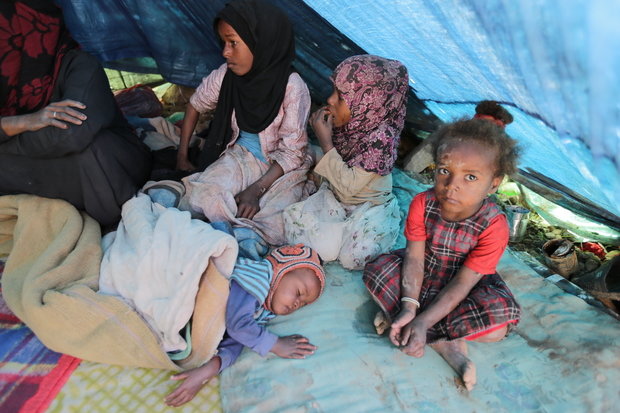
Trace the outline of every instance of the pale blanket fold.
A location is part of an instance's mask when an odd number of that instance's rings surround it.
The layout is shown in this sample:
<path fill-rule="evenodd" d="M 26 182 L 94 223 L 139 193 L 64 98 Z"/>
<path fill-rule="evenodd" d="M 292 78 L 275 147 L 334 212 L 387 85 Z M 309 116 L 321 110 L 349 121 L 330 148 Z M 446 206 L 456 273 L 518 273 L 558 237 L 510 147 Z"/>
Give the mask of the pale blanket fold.
<path fill-rule="evenodd" d="M 221 231 L 214 230 L 207 222 L 191 219 L 190 213 L 173 208 L 165 208 L 151 201 L 147 195 L 140 194 L 125 203 L 122 212 L 122 218 L 117 231 L 106 235 L 103 242 L 105 251 L 101 266 L 100 293 L 121 296 L 142 315 L 160 338 L 165 351 L 184 350 L 187 344 L 178 332 L 187 324 L 194 310 L 194 301 L 202 274 L 211 259 L 221 274 L 228 278 L 234 268 L 238 247 L 235 238 Z"/>
<path fill-rule="evenodd" d="M 31 195 L 0 196 L 0 256 L 8 256 L 2 280 L 3 296 L 12 311 L 29 326 L 44 344 L 53 350 L 88 360 L 110 364 L 167 369 L 180 369 L 168 357 L 161 347 L 157 338 L 141 317 L 124 302 L 116 297 L 97 294 L 100 264 L 102 256 L 100 227 L 97 222 L 64 201 L 47 199 Z"/>

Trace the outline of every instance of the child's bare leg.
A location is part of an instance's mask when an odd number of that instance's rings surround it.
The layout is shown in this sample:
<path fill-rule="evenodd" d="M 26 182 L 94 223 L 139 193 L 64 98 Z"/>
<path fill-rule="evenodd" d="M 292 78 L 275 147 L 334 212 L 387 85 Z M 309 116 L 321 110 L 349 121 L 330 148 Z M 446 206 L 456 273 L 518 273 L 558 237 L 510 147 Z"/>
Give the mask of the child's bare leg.
<path fill-rule="evenodd" d="M 466 341 L 460 338 L 459 340 L 449 341 L 440 341 L 429 345 L 442 356 L 447 363 L 451 366 L 460 377 L 465 387 L 468 391 L 472 390 L 476 382 L 476 368 L 473 362 L 467 357 L 468 353 Z"/>
<path fill-rule="evenodd" d="M 191 401 L 202 387 L 207 384 L 210 380 L 218 374 L 221 364 L 221 360 L 219 356 L 215 356 L 206 363 L 200 367 L 183 372 L 176 375 L 172 376 L 171 380 L 185 380 L 174 391 L 164 398 L 165 403 L 170 406 L 177 407 Z"/>
<path fill-rule="evenodd" d="M 500 341 L 501 340 L 506 336 L 508 328 L 507 329 L 507 326 L 500 329 L 484 335 L 477 338 L 472 341 L 478 342 L 487 343 Z"/>
<path fill-rule="evenodd" d="M 388 320 L 383 311 L 379 310 L 375 316 L 374 319 L 373 323 L 375 327 L 376 331 L 378 335 L 381 335 L 389 328 L 390 324 Z"/>

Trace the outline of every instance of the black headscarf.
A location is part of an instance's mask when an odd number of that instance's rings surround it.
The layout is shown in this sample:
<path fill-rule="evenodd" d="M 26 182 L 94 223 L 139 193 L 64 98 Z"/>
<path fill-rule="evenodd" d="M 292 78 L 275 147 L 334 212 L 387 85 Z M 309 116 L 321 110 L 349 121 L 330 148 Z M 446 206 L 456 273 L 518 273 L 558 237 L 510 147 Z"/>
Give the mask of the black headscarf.
<path fill-rule="evenodd" d="M 277 7 L 259 0 L 233 0 L 220 11 L 214 21 L 214 29 L 218 38 L 217 27 L 220 19 L 230 24 L 243 40 L 253 54 L 253 62 L 251 70 L 245 76 L 238 76 L 228 69 L 222 83 L 216 109 L 204 147 L 199 157 L 197 166 L 203 170 L 219 157 L 231 138 L 231 116 L 234 108 L 239 129 L 253 133 L 258 133 L 265 129 L 276 117 L 285 95 L 288 79 L 293 70 L 291 65 L 295 55 L 295 44 L 292 26 L 287 16 Z"/>

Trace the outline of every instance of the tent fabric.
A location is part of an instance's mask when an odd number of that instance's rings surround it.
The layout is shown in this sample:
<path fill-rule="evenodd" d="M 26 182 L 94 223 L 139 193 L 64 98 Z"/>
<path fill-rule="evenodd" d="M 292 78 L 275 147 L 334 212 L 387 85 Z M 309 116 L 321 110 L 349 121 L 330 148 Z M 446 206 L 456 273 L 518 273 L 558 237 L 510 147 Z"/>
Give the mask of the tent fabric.
<path fill-rule="evenodd" d="M 483 99 L 494 99 L 506 104 L 516 119 L 506 130 L 523 144 L 524 152 L 522 168 L 534 170 L 571 189 L 617 216 L 620 212 L 620 116 L 618 105 L 620 62 L 620 3 L 603 0 L 548 1 L 531 0 L 514 3 L 508 0 L 452 0 L 433 2 L 421 0 L 336 2 L 325 0 L 271 0 L 289 14 L 296 30 L 297 58 L 295 65 L 308 84 L 315 99 L 323 101 L 331 88 L 327 78 L 336 64 L 350 55 L 367 52 L 401 60 L 409 69 L 411 85 L 426 107 L 417 105 L 419 115 L 449 121 L 460 116 L 471 116 L 475 103 Z M 196 87 L 201 77 L 222 63 L 218 44 L 212 32 L 212 18 L 225 2 L 221 0 L 202 2 L 187 0 L 153 2 L 148 0 L 57 0 L 64 10 L 68 26 L 82 47 L 109 64 L 135 70 L 158 70 L 168 81 Z"/>
<path fill-rule="evenodd" d="M 506 130 L 525 147 L 522 167 L 534 169 L 577 191 L 618 215 L 620 211 L 620 118 L 618 107 L 620 52 L 620 3 L 602 0 L 554 1 L 532 0 L 517 2 L 506 0 L 453 0 L 437 2 L 417 1 L 384 1 L 340 3 L 323 0 L 305 0 L 309 5 L 349 38 L 369 52 L 399 59 L 407 65 L 417 96 L 427 102 L 429 109 L 442 120 L 448 121 L 460 116 L 470 116 L 477 101 L 489 98 L 506 103 L 516 119 Z"/>
<path fill-rule="evenodd" d="M 158 71 L 167 81 L 195 88 L 205 76 L 224 62 L 218 40 L 214 35 L 212 23 L 217 12 L 226 4 L 228 0 L 193 1 L 189 0 L 152 2 L 148 0 L 56 0 L 62 8 L 66 22 L 72 34 L 84 49 L 95 55 L 110 67 L 141 72 Z M 297 58 L 294 63 L 297 70 L 302 72 L 315 95 L 328 96 L 332 89 L 327 78 L 338 63 L 353 54 L 364 53 L 364 50 L 342 35 L 301 0 L 276 0 L 271 2 L 286 12 L 295 25 Z"/>
<path fill-rule="evenodd" d="M 288 411 L 343 412 L 613 412 L 618 400 L 617 382 L 620 377 L 617 361 L 620 355 L 616 342 L 620 329 L 616 321 L 538 275 L 508 252 L 501 260 L 499 270 L 523 307 L 523 318 L 514 332 L 505 340 L 495 343 L 473 343 L 469 345 L 469 357 L 476 364 L 478 381 L 472 392 L 464 391 L 452 370 L 440 356 L 428 347 L 421 359 L 409 357 L 390 344 L 387 337 L 378 335 L 373 331 L 372 320 L 378 308 L 362 285 L 360 272 L 348 272 L 338 265 L 328 264 L 326 270 L 328 282 L 323 296 L 314 304 L 286 317 L 276 318 L 269 329 L 279 335 L 302 334 L 319 348 L 312 356 L 302 360 L 286 360 L 270 354 L 266 360 L 251 351 L 244 351 L 235 364 L 222 373 L 220 390 L 224 412 Z"/>

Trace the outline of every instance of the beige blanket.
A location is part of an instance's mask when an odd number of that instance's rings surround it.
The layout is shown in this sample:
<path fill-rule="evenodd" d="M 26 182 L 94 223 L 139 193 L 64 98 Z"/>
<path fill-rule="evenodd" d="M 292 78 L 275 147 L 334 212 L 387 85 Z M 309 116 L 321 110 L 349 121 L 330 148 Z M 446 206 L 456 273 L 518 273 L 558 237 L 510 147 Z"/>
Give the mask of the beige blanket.
<path fill-rule="evenodd" d="M 8 256 L 2 280 L 3 297 L 12 311 L 29 326 L 43 343 L 53 350 L 88 360 L 111 364 L 168 369 L 178 369 L 161 348 L 156 337 L 138 314 L 117 297 L 96 294 L 102 252 L 100 246 L 101 236 L 98 223 L 66 202 L 42 198 L 30 195 L 0 196 L 0 256 Z"/>

